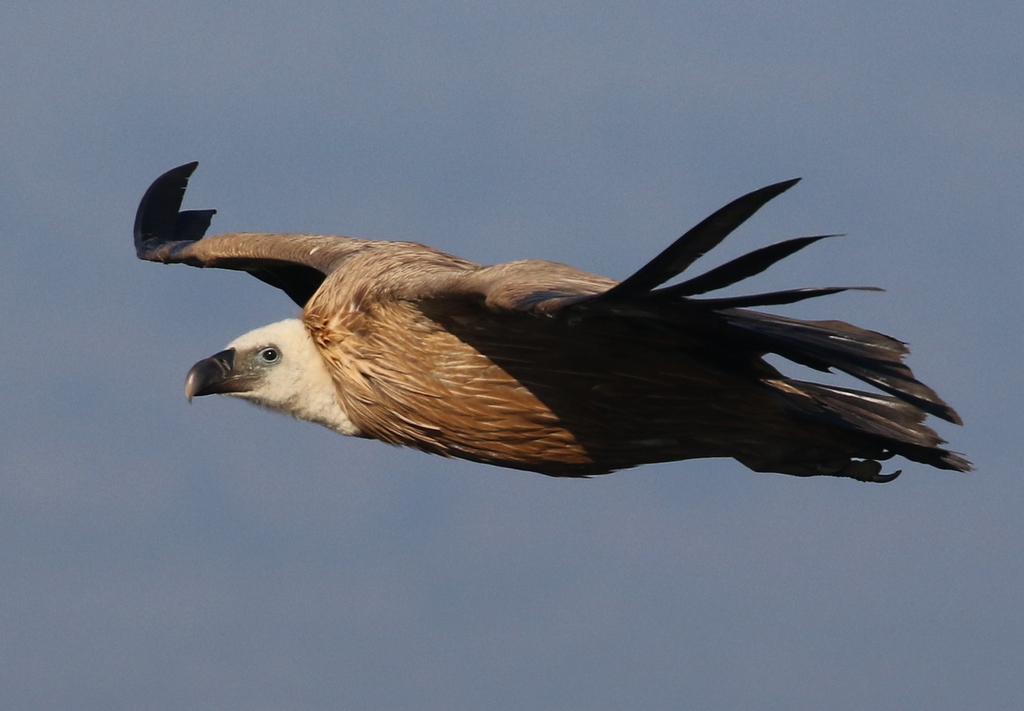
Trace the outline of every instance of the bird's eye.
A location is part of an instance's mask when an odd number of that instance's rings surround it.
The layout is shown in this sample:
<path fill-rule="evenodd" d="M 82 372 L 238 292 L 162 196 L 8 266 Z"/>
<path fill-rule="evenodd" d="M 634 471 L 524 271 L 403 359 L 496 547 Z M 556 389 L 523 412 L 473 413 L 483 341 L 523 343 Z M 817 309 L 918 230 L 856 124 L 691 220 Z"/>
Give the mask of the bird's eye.
<path fill-rule="evenodd" d="M 274 363 L 280 360 L 280 353 L 275 347 L 266 347 L 259 352 L 259 355 L 262 361 L 266 363 Z"/>

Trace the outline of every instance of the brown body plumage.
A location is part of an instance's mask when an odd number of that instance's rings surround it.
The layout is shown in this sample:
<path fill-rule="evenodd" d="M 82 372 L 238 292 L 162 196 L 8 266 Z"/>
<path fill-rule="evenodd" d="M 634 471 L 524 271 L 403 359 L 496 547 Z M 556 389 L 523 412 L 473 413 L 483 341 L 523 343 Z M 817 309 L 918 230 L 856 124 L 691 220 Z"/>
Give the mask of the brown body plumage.
<path fill-rule="evenodd" d="M 290 396 L 252 395 L 250 399 L 342 431 L 439 454 L 558 476 L 586 476 L 648 463 L 707 457 L 733 457 L 754 470 L 886 481 L 877 462 L 896 454 L 943 469 L 968 470 L 968 462 L 939 447 L 943 440 L 922 423 L 927 413 L 958 423 L 958 416 L 901 363 L 907 348 L 893 338 L 838 322 L 808 322 L 751 311 L 744 307 L 792 302 L 842 289 L 807 289 L 728 299 L 692 298 L 759 272 L 820 237 L 802 238 L 767 247 L 681 284 L 658 289 L 795 180 L 758 190 L 719 210 L 622 284 L 559 264 L 531 260 L 486 267 L 416 244 L 309 235 L 238 233 L 202 238 L 213 211 L 178 212 L 193 163 L 161 175 L 142 200 L 136 222 L 136 246 L 141 259 L 244 270 L 287 292 L 303 309 L 301 320 L 333 384 L 338 416 L 316 418 L 298 412 Z M 224 392 L 245 396 L 258 391 L 259 377 L 237 365 L 233 348 L 197 365 L 189 379 L 189 394 Z M 789 380 L 761 358 L 771 352 L 821 370 L 840 369 L 879 387 L 887 396 Z"/>

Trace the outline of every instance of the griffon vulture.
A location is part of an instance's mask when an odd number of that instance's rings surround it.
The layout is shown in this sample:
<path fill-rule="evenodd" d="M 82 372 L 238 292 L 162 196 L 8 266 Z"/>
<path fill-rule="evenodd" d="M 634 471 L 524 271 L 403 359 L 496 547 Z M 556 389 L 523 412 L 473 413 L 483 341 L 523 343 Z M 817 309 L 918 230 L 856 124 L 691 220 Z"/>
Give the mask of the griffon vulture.
<path fill-rule="evenodd" d="M 694 298 L 759 273 L 824 236 L 792 239 L 761 248 L 688 280 L 662 287 L 797 180 L 778 183 L 747 194 L 712 214 L 622 283 L 557 263 L 527 260 L 485 267 L 419 244 L 303 234 L 229 233 L 203 238 L 215 210 L 179 211 L 195 162 L 168 171 L 151 185 L 138 208 L 134 230 L 137 255 L 143 260 L 245 271 L 284 292 L 302 308 L 301 316 L 252 331 L 193 367 L 185 380 L 187 398 L 215 393 L 230 395 L 353 435 L 447 456 L 556 476 L 588 476 L 654 462 L 730 456 L 755 471 L 887 482 L 900 473 L 882 474 L 879 462 L 896 455 L 941 469 L 968 471 L 970 463 L 940 446 L 945 441 L 922 422 L 928 414 L 959 424 L 960 417 L 902 363 L 906 345 L 890 337 L 838 321 L 806 321 L 749 310 L 840 292 L 845 288 L 807 288 L 728 298 Z M 769 352 L 820 371 L 840 370 L 876 387 L 879 394 L 787 378 L 762 358 Z"/>

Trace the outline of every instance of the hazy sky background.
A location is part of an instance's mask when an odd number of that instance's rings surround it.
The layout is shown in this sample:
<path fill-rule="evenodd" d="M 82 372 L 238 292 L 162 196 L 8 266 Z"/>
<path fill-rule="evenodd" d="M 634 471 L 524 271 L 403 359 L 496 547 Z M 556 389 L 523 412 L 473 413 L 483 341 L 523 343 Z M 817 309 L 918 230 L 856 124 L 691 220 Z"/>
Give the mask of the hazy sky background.
<path fill-rule="evenodd" d="M 1024 709 L 1024 476 L 1020 473 L 1024 225 L 1024 4 L 1015 1 L 862 3 L 776 2 L 43 2 L 6 2 L 0 12 L 0 330 L 5 351 L 0 416 L 0 708 L 101 710 L 540 709 L 908 709 Z M 246 275 L 139 263 L 130 236 L 136 203 L 155 176 L 188 160 L 200 160 L 185 206 L 219 209 L 213 230 L 303 231 L 419 241 L 482 263 L 545 257 L 621 279 L 705 215 L 746 191 L 789 177 L 805 177 L 708 258 L 707 267 L 783 237 L 842 231 L 753 281 L 751 289 L 871 283 L 887 293 L 852 293 L 776 311 L 796 316 L 842 318 L 908 340 L 913 369 L 962 413 L 967 427 L 937 426 L 979 469 L 965 476 L 914 465 L 887 487 L 752 473 L 731 460 L 657 465 L 587 481 L 561 481 L 352 440 L 220 397 L 185 403 L 182 383 L 188 368 L 244 331 L 297 313 L 286 296 Z"/>

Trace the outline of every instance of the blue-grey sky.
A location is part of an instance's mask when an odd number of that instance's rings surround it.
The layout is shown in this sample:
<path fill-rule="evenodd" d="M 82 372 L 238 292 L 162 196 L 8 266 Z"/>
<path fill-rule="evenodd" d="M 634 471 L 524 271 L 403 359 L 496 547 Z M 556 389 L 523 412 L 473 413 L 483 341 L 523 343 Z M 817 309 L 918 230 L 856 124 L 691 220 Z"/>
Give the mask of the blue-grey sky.
<path fill-rule="evenodd" d="M 1021 280 L 1024 252 L 1024 4 L 1007 0 L 884 3 L 750 2 L 139 2 L 43 0 L 0 8 L 0 320 L 6 357 L 0 380 L 0 706 L 6 709 L 172 710 L 536 709 L 1006 709 L 1024 709 L 1024 476 L 1021 472 Z M 913 465 L 887 487 L 753 473 L 728 460 L 651 466 L 587 481 L 561 481 L 352 440 L 220 397 L 185 403 L 182 380 L 190 365 L 251 328 L 296 314 L 287 297 L 245 275 L 137 262 L 129 238 L 137 201 L 153 177 L 189 159 L 201 161 L 185 204 L 218 209 L 214 230 L 302 231 L 418 241 L 485 263 L 545 257 L 621 279 L 717 206 L 766 183 L 797 176 L 806 179 L 731 237 L 709 265 L 787 236 L 843 231 L 757 278 L 752 288 L 871 283 L 888 292 L 847 294 L 781 310 L 788 315 L 845 319 L 910 341 L 914 370 L 962 413 L 967 427 L 937 427 L 979 470 L 966 476 Z"/>

